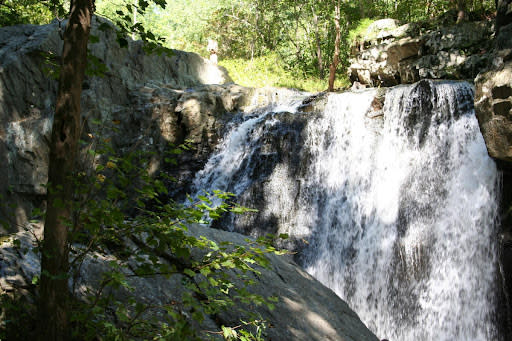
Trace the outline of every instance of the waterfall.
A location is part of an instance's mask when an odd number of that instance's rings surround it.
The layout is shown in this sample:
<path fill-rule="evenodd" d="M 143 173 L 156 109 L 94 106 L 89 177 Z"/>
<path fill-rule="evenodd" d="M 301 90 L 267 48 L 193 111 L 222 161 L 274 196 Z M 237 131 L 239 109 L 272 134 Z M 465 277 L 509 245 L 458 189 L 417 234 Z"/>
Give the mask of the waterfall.
<path fill-rule="evenodd" d="M 319 113 L 264 113 L 234 126 L 221 147 L 195 181 L 204 188 L 233 191 L 246 204 L 264 202 L 256 216 L 248 219 L 232 217 L 224 221 L 234 224 L 228 228 L 255 234 L 264 224 L 254 224 L 261 220 L 273 225 L 276 233 L 289 233 L 299 253 L 299 260 L 307 271 L 343 298 L 377 336 L 395 341 L 429 340 L 499 340 L 494 322 L 496 263 L 497 171 L 493 161 L 488 156 L 473 110 L 473 89 L 469 83 L 423 81 L 414 85 L 393 87 L 385 94 L 384 107 L 374 109 L 377 89 L 329 95 L 324 110 Z M 265 141 L 271 137 L 289 136 L 292 125 L 299 129 L 288 151 L 270 152 Z M 293 121 L 290 115 L 306 120 L 304 124 L 287 124 L 276 129 L 279 123 Z M 267 155 L 274 155 L 271 161 L 260 162 Z M 236 226 L 252 223 L 252 230 Z M 370 115 L 371 110 L 380 110 L 379 115 Z M 299 161 L 289 162 L 295 156 Z M 265 132 L 273 127 L 272 133 Z"/>

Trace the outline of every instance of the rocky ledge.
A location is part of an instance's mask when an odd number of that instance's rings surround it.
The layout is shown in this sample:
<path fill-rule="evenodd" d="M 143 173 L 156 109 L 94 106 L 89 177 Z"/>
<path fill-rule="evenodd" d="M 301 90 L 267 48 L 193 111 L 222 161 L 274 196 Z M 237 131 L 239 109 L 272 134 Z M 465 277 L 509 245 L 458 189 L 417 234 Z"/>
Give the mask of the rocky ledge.
<path fill-rule="evenodd" d="M 389 86 L 413 83 L 423 79 L 473 79 L 489 61 L 490 57 L 488 52 L 492 45 L 493 21 L 466 22 L 456 25 L 452 25 L 433 28 L 431 23 L 411 23 L 403 25 L 399 25 L 398 21 L 391 19 L 383 19 L 372 23 L 368 28 L 365 34 L 354 43 L 351 50 L 350 66 L 348 71 L 351 81 L 371 86 Z"/>

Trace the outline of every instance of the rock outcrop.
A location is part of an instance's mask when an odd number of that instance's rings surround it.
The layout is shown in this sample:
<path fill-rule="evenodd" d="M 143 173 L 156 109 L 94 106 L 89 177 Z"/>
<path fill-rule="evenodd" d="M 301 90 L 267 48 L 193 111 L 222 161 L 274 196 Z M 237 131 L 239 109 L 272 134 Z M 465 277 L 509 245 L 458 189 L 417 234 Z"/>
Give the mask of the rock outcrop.
<path fill-rule="evenodd" d="M 353 44 L 351 53 L 350 66 L 348 72 L 352 82 L 358 82 L 372 86 L 389 86 L 413 83 L 423 79 L 473 79 L 488 62 L 489 58 L 487 51 L 491 47 L 492 21 L 468 22 L 434 29 L 430 23 L 412 23 L 399 26 L 397 21 L 390 19 L 384 19 L 375 22 L 368 27 L 366 34 Z"/>
<path fill-rule="evenodd" d="M 492 60 L 475 79 L 475 110 L 484 139 L 490 156 L 510 166 L 506 168 L 512 168 L 512 45 L 512 12 L 512 1 L 499 1 L 498 15 L 496 19 L 498 29 L 494 42 L 493 50 L 491 54 Z"/>
<path fill-rule="evenodd" d="M 475 107 L 481 130 L 485 140 L 489 154 L 493 158 L 510 163 L 512 162 L 512 58 L 512 54 L 503 59 L 502 65 L 494 69 L 481 74 L 476 79 Z"/>
<path fill-rule="evenodd" d="M 496 32 L 500 32 L 501 28 L 511 23 L 512 21 L 512 1 L 510 0 L 496 0 L 497 11 L 496 26 Z"/>
<path fill-rule="evenodd" d="M 118 148 L 136 143 L 163 149 L 168 143 L 180 144 L 186 139 L 192 140 L 197 154 L 202 155 L 214 146 L 217 137 L 215 133 L 203 134 L 205 130 L 216 132 L 220 129 L 222 117 L 227 112 L 238 111 L 251 91 L 231 84 L 225 86 L 205 84 L 223 84 L 231 81 L 225 70 L 195 54 L 173 50 L 171 57 L 145 54 L 141 41 L 128 41 L 127 48 L 120 48 L 116 40 L 115 28 L 105 20 L 97 17 L 93 21 L 92 35 L 99 37 L 99 43 L 90 43 L 90 53 L 97 58 L 89 66 L 90 71 L 83 85 L 82 105 L 84 137 L 108 134 L 107 123 L 119 122 L 127 133 L 113 142 Z M 3 175 L 0 180 L 0 195 L 3 199 L 0 209 L 0 220 L 8 219 L 11 231 L 26 223 L 32 209 L 42 204 L 46 190 L 48 143 L 50 137 L 57 84 L 54 78 L 62 43 L 58 31 L 57 22 L 45 26 L 25 25 L 0 28 L 0 166 Z M 101 127 L 90 123 L 95 120 L 102 122 Z M 92 76 L 103 69 L 103 76 Z"/>
<path fill-rule="evenodd" d="M 260 268 L 261 274 L 255 277 L 256 284 L 250 287 L 250 291 L 264 297 L 276 296 L 280 299 L 275 305 L 275 309 L 271 310 L 263 306 L 252 305 L 247 308 L 272 324 L 266 329 L 263 336 L 268 340 L 293 341 L 329 340 L 336 341 L 370 341 L 378 339 L 364 325 L 356 314 L 333 292 L 324 286 L 301 269 L 287 256 L 277 256 L 273 255 L 269 257 L 271 263 L 268 269 Z M 19 288 L 30 288 L 33 277 L 40 273 L 39 257 L 32 251 L 35 241 L 32 235 L 26 232 L 20 232 L 14 237 L 21 242 L 17 247 L 13 243 L 13 239 L 3 240 L 0 246 L 0 256 L 2 260 L 0 271 L 0 293 L 8 293 Z M 127 302 L 132 297 L 144 304 L 150 304 L 154 306 L 164 306 L 171 302 L 181 300 L 181 275 L 174 275 L 170 279 L 164 276 L 157 276 L 149 280 L 136 277 L 128 277 L 128 284 L 134 287 L 133 291 L 122 289 L 116 295 Z M 95 254 L 86 258 L 82 265 L 77 285 L 76 298 L 82 299 L 86 288 L 93 288 L 97 286 L 103 272 L 109 271 L 105 255 Z M 247 237 L 237 234 L 195 226 L 190 226 L 190 233 L 196 237 L 204 236 L 219 243 L 228 242 L 238 245 L 245 245 Z M 226 311 L 213 318 L 208 316 L 200 326 L 201 330 L 215 331 L 221 328 L 219 323 L 230 326 L 238 325 L 243 317 L 230 311 Z M 108 261 L 116 259 L 109 255 Z"/>

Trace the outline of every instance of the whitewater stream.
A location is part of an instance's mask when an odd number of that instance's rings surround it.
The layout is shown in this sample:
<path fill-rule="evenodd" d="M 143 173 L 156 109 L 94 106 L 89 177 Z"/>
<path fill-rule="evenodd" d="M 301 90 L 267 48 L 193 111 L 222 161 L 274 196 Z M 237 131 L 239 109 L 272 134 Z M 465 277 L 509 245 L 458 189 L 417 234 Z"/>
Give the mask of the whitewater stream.
<path fill-rule="evenodd" d="M 243 204 L 260 203 L 258 218 L 268 225 L 263 232 L 288 233 L 298 253 L 297 259 L 307 271 L 349 303 L 363 321 L 378 337 L 396 341 L 442 341 L 499 340 L 494 319 L 496 302 L 496 235 L 498 175 L 494 162 L 489 158 L 474 114 L 472 85 L 464 82 L 423 82 L 415 85 L 393 87 L 383 95 L 376 89 L 327 95 L 322 112 L 304 113 L 297 109 L 306 95 L 292 92 L 277 105 L 262 111 L 241 117 L 232 126 L 219 148 L 195 179 L 196 188 L 225 190 L 235 193 Z M 230 222 L 229 229 L 257 235 L 262 222 L 247 230 L 247 219 L 231 217 L 223 222 Z M 375 96 L 383 98 L 381 107 L 375 100 Z M 269 150 L 273 145 L 281 146 L 275 151 Z M 273 137 L 277 142 L 268 142 Z"/>

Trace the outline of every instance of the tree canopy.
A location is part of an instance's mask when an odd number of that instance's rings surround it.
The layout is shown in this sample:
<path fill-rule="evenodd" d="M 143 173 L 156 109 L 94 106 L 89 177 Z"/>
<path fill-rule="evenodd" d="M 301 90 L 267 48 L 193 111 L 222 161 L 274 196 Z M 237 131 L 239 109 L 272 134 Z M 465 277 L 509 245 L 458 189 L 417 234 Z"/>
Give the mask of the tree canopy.
<path fill-rule="evenodd" d="M 315 77 L 323 80 L 328 75 L 326 71 L 333 62 L 336 43 L 335 0 L 306 0 L 302 1 L 284 0 L 164 0 L 157 3 L 135 0 L 97 0 L 96 13 L 115 21 L 121 18 L 130 19 L 133 25 L 137 24 L 161 39 L 165 47 L 195 52 L 207 57 L 206 45 L 209 38 L 219 42 L 219 60 L 231 68 L 242 60 L 252 61 L 270 57 L 274 63 L 295 78 Z M 443 16 L 453 18 L 453 24 L 460 13 L 464 13 L 466 19 L 490 18 L 495 11 L 495 1 L 489 0 L 378 0 L 374 1 L 344 0 L 340 2 L 340 36 L 338 73 L 343 74 L 343 68 L 347 65 L 352 33 L 373 20 L 391 18 L 404 22 L 429 21 Z M 32 0 L 2 0 L 0 4 L 0 25 L 9 25 L 17 23 L 47 23 L 54 15 L 43 2 Z M 237 59 L 236 63 L 228 63 L 232 59 Z M 265 68 L 264 61 L 259 67 Z M 134 34 L 134 38 L 142 36 Z"/>

